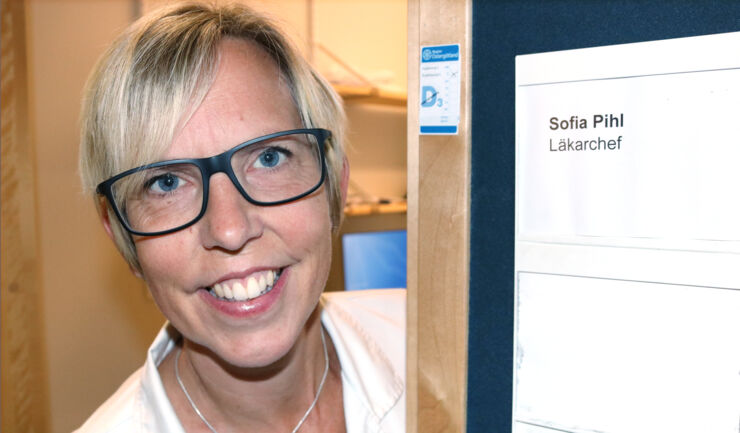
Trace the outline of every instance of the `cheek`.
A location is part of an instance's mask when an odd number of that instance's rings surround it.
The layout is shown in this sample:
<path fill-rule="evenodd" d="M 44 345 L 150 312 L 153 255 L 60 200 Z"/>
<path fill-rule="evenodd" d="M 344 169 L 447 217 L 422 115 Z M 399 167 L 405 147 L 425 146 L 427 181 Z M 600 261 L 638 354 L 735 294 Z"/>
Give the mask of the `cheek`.
<path fill-rule="evenodd" d="M 150 238 L 136 242 L 136 248 L 142 270 L 143 278 L 158 308 L 167 319 L 173 322 L 182 323 L 184 315 L 181 293 L 182 288 L 191 286 L 194 258 L 194 235 L 189 228 L 185 230 L 174 234 L 156 238 Z"/>
<path fill-rule="evenodd" d="M 155 292 L 174 282 L 177 276 L 185 276 L 192 259 L 193 243 L 194 234 L 190 228 L 167 236 L 140 239 L 135 242 L 135 246 L 143 274 L 144 279 L 147 283 L 156 297 Z"/>
<path fill-rule="evenodd" d="M 329 210 L 324 200 L 311 200 L 310 206 L 297 206 L 281 218 L 281 228 L 276 226 L 275 229 L 288 247 L 291 253 L 308 262 L 314 267 L 316 273 L 323 278 L 322 274 L 328 274 L 331 258 L 332 228 Z"/>

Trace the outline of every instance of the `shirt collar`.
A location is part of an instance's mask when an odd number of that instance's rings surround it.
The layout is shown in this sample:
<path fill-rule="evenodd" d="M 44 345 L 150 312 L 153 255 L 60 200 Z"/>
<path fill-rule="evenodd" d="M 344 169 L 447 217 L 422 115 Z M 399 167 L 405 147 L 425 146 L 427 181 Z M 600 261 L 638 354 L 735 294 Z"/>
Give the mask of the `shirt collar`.
<path fill-rule="evenodd" d="M 365 406 L 378 420 L 382 420 L 385 415 L 396 405 L 403 396 L 404 390 L 404 382 L 400 374 L 395 370 L 381 346 L 375 339 L 371 337 L 363 325 L 348 311 L 335 303 L 328 302 L 326 297 L 322 297 L 322 323 L 332 339 L 340 361 L 344 379 L 357 393 Z"/>
<path fill-rule="evenodd" d="M 181 334 L 168 322 L 162 328 L 149 349 L 142 379 L 142 391 L 140 395 L 139 410 L 139 418 L 144 431 L 178 433 L 184 433 L 184 430 L 167 396 L 159 374 L 158 367 L 170 351 L 174 349 L 177 341 L 181 338 Z"/>

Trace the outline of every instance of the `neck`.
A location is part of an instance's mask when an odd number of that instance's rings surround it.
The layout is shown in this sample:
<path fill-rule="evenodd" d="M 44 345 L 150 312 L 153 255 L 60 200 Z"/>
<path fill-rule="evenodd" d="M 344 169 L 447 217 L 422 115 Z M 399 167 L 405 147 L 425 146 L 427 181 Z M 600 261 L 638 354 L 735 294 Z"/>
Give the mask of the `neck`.
<path fill-rule="evenodd" d="M 325 362 L 321 340 L 321 324 L 316 310 L 302 330 L 292 348 L 283 357 L 264 367 L 246 368 L 230 365 L 206 348 L 184 339 L 179 365 L 180 375 L 190 395 L 201 412 L 219 433 L 231 431 L 291 431 L 306 412 L 313 401 L 325 367 Z M 179 388 L 174 390 L 177 414 L 183 420 L 183 414 L 202 429 L 203 425 Z M 172 401 L 173 394 L 168 390 Z M 318 407 L 313 410 L 318 414 Z"/>

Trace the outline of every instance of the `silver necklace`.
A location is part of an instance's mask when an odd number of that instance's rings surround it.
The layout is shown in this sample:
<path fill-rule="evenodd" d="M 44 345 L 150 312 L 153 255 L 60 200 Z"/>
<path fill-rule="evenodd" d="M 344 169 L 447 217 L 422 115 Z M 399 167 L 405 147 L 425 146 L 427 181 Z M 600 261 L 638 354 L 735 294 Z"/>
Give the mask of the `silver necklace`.
<path fill-rule="evenodd" d="M 292 431 L 292 433 L 296 433 L 302 425 L 314 408 L 322 391 L 326 379 L 328 374 L 329 364 L 328 354 L 323 329 L 321 329 L 321 338 L 325 362 L 325 366 L 322 378 L 319 384 L 313 401 L 301 419 Z M 194 411 L 198 416 L 213 433 L 218 433 L 215 429 L 206 419 L 196 405 L 189 394 L 180 376 L 178 367 L 180 355 L 182 351 L 179 347 L 175 360 L 175 375 L 178 383 Z"/>

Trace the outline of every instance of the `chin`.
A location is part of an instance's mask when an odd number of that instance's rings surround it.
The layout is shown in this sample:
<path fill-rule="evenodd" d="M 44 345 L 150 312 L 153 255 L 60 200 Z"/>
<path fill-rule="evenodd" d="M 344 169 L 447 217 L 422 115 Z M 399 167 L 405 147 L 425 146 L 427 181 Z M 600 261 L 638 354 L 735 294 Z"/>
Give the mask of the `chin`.
<path fill-rule="evenodd" d="M 227 369 L 234 369 L 266 370 L 279 369 L 284 364 L 288 362 L 293 352 L 295 345 L 295 341 L 289 341 L 286 335 L 282 335 L 277 339 L 271 338 L 268 344 L 257 350 L 248 343 L 242 343 L 237 347 L 223 348 L 226 350 L 211 350 L 209 351 L 218 363 L 222 364 Z"/>

